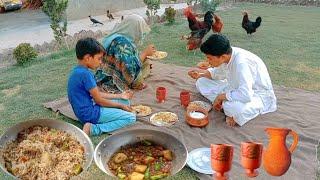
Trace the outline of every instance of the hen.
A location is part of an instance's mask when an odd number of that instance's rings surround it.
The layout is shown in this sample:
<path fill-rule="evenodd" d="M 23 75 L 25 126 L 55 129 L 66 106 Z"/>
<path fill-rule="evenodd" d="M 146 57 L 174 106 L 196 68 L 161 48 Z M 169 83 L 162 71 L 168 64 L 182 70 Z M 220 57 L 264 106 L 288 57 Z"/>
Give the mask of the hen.
<path fill-rule="evenodd" d="M 209 32 L 212 27 L 213 21 L 213 17 L 214 13 L 211 11 L 207 11 L 204 16 L 204 20 L 202 21 L 197 20 L 196 16 L 192 11 L 191 7 L 189 7 L 184 10 L 184 15 L 187 17 L 188 21 L 189 29 L 192 31 L 190 35 L 187 39 L 188 39 L 187 47 L 185 47 L 189 50 L 193 50 L 199 48 L 201 44 L 203 37 Z"/>
<path fill-rule="evenodd" d="M 206 34 L 211 30 L 209 29 L 203 29 L 196 31 L 192 31 L 190 35 L 191 36 L 187 38 L 188 40 L 186 48 L 188 50 L 194 50 L 200 47 L 202 42 L 202 40 Z"/>
<path fill-rule="evenodd" d="M 217 16 L 219 15 L 214 15 L 214 19 L 215 21 L 213 25 L 212 24 L 212 28 L 213 32 L 220 33 L 222 31 L 224 24 L 221 18 L 222 17 Z"/>
<path fill-rule="evenodd" d="M 250 21 L 248 17 L 248 13 L 244 11 L 243 13 L 242 28 L 246 30 L 247 34 L 251 34 L 257 31 L 255 30 L 261 25 L 262 19 L 259 15 L 259 17 L 257 17 L 255 22 Z"/>

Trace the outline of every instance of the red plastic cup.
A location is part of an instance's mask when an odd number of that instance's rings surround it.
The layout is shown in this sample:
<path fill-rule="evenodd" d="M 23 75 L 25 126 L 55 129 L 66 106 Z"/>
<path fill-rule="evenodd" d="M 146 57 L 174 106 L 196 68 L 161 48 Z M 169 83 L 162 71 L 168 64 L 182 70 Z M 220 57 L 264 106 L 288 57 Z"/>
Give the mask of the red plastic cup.
<path fill-rule="evenodd" d="M 181 104 L 182 106 L 187 107 L 189 105 L 190 101 L 190 92 L 186 91 L 182 91 L 180 94 L 180 98 Z"/>
<path fill-rule="evenodd" d="M 156 96 L 157 100 L 159 103 L 163 103 L 165 101 L 166 97 L 166 88 L 164 87 L 158 87 L 156 91 Z"/>

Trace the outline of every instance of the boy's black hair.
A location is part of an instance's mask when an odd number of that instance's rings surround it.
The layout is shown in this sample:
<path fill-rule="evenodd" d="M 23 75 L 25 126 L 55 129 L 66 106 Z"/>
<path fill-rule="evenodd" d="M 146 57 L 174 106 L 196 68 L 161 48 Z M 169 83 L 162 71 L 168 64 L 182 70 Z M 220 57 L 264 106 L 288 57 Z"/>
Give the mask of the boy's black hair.
<path fill-rule="evenodd" d="M 104 48 L 96 39 L 92 38 L 85 38 L 78 40 L 75 50 L 76 50 L 76 55 L 79 60 L 83 59 L 86 54 L 90 54 L 88 55 L 93 56 L 97 54 L 102 52 L 105 53 L 105 49 Z"/>
<path fill-rule="evenodd" d="M 232 50 L 230 43 L 227 37 L 223 35 L 217 34 L 213 34 L 201 45 L 200 50 L 205 54 L 209 54 L 215 56 L 220 56 L 224 54 L 231 54 Z"/>

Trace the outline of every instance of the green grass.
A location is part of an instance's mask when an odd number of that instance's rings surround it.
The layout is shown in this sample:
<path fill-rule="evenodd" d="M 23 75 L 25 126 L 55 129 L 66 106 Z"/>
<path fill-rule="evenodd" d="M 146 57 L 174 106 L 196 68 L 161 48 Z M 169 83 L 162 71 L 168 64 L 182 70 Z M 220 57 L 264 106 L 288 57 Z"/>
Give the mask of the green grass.
<path fill-rule="evenodd" d="M 240 4 L 229 10 L 216 13 L 222 17 L 225 25 L 222 33 L 228 36 L 232 45 L 246 49 L 256 54 L 263 59 L 267 66 L 274 84 L 311 90 L 320 91 L 320 62 L 318 58 L 320 55 L 320 17 L 320 8 L 311 7 L 283 6 L 273 6 L 262 4 Z M 192 66 L 205 57 L 199 51 L 193 52 L 188 52 L 185 48 L 186 42 L 180 40 L 180 36 L 189 32 L 186 20 L 178 20 L 176 24 L 170 27 L 161 25 L 154 27 L 150 37 L 146 41 L 153 42 L 159 50 L 163 50 L 169 53 L 168 58 L 163 62 L 187 66 Z M 253 36 L 247 36 L 245 30 L 241 28 L 242 15 L 240 11 L 245 9 L 249 11 L 249 18 L 254 20 L 258 15 L 262 17 L 262 25 Z"/>
<path fill-rule="evenodd" d="M 224 32 L 230 39 L 233 45 L 252 51 L 261 57 L 265 62 L 268 68 L 274 84 L 316 91 L 320 91 L 320 62 L 318 59 L 320 52 L 320 8 L 309 7 L 285 6 L 272 6 L 260 4 L 239 4 L 229 10 L 217 13 L 222 17 L 225 24 Z M 28 119 L 45 118 L 53 118 L 66 121 L 80 127 L 80 124 L 62 116 L 57 116 L 52 112 L 44 108 L 42 104 L 48 102 L 66 95 L 66 83 L 69 71 L 76 64 L 74 50 L 69 51 L 64 51 L 40 58 L 22 67 L 14 66 L 7 69 L 0 70 L 0 133 L 2 133 L 9 127 L 17 123 Z M 173 26 L 161 25 L 156 25 L 146 40 L 146 43 L 153 42 L 159 50 L 167 51 L 169 56 L 162 62 L 186 66 L 193 66 L 205 57 L 199 51 L 193 52 L 188 52 L 185 48 L 186 42 L 180 40 L 180 36 L 189 32 L 186 21 L 181 19 L 176 22 Z M 255 18 L 259 14 L 263 19 L 262 25 L 252 37 L 247 36 L 245 32 L 241 27 L 241 23 L 242 17 L 240 11 L 244 9 L 248 10 L 252 13 L 251 18 Z M 106 178 L 94 164 L 90 168 L 90 172 L 86 173 L 86 178 L 97 179 Z M 184 168 L 174 179 L 195 179 L 195 173 L 188 168 Z M 107 136 L 93 137 L 92 139 L 95 145 Z M 7 179 L 1 171 L 0 179 Z"/>

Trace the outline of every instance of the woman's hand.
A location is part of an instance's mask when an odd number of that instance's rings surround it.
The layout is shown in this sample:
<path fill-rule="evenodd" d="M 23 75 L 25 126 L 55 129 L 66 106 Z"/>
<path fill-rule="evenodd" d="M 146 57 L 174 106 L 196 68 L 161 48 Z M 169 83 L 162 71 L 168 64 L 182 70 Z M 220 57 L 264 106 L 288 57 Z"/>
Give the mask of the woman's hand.
<path fill-rule="evenodd" d="M 145 48 L 144 53 L 146 56 L 152 56 L 156 51 L 156 49 L 154 45 L 152 44 L 149 45 Z"/>
<path fill-rule="evenodd" d="M 125 99 L 128 100 L 132 99 L 133 95 L 133 92 L 129 90 L 124 92 L 121 94 L 121 99 Z"/>

